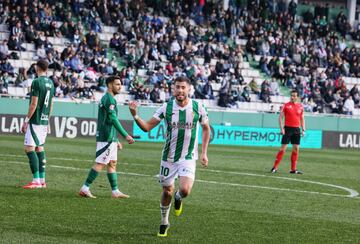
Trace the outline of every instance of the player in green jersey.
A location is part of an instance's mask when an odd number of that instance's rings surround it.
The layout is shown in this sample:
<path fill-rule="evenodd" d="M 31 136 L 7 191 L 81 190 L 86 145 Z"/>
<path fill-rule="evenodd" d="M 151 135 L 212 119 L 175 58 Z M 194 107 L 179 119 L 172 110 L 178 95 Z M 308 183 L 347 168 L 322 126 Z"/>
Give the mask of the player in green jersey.
<path fill-rule="evenodd" d="M 182 199 L 189 195 L 191 191 L 195 177 L 196 163 L 198 156 L 198 124 L 200 123 L 202 127 L 202 153 L 200 158 L 202 166 L 207 167 L 208 163 L 207 150 L 210 137 L 210 129 L 207 112 L 204 106 L 193 100 L 188 97 L 190 90 L 190 81 L 185 77 L 179 77 L 175 79 L 174 90 L 174 99 L 164 104 L 158 109 L 150 120 L 146 122 L 141 119 L 137 114 L 137 107 L 139 106 L 137 102 L 129 102 L 130 111 L 139 127 L 144 131 L 149 131 L 158 125 L 163 118 L 167 126 L 166 141 L 163 149 L 160 167 L 159 180 L 163 188 L 160 206 L 161 214 L 161 224 L 158 236 L 165 237 L 170 226 L 168 218 L 170 210 L 171 201 L 174 191 L 174 181 L 177 176 L 179 179 L 179 187 L 174 196 L 174 201 L 175 215 L 178 216 L 182 213 L 183 204 Z"/>
<path fill-rule="evenodd" d="M 22 127 L 22 132 L 25 133 L 25 138 L 24 143 L 25 151 L 28 157 L 33 178 L 32 182 L 24 186 L 25 189 L 46 188 L 45 175 L 45 165 L 46 161 L 44 147 L 45 142 L 48 131 L 49 120 L 53 104 L 54 86 L 52 80 L 46 77 L 46 73 L 48 68 L 48 63 L 43 60 L 39 60 L 36 64 L 36 68 L 37 78 L 33 80 L 31 87 L 30 98 L 30 104 L 26 118 Z"/>
<path fill-rule="evenodd" d="M 99 104 L 96 140 L 97 143 L 95 164 L 90 171 L 84 184 L 80 190 L 79 195 L 83 197 L 95 198 L 90 191 L 89 188 L 92 183 L 105 166 L 107 166 L 107 174 L 109 182 L 111 186 L 113 198 L 128 198 L 129 196 L 121 192 L 118 188 L 116 168 L 117 160 L 117 150 L 122 148 L 121 144 L 118 140 L 117 132 L 118 132 L 126 139 L 129 144 L 133 144 L 134 140 L 123 128 L 118 119 L 118 114 L 117 103 L 114 96 L 120 93 L 121 89 L 121 82 L 119 77 L 115 76 L 111 76 L 106 79 L 106 83 L 108 90 L 106 94 L 102 98 Z"/>

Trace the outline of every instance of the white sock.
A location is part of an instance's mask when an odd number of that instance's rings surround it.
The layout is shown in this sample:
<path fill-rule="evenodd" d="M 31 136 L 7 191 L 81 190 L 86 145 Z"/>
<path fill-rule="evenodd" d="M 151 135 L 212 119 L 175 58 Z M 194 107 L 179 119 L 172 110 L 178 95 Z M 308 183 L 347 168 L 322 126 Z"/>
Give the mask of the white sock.
<path fill-rule="evenodd" d="M 40 178 L 33 178 L 32 182 L 35 183 L 40 184 Z"/>
<path fill-rule="evenodd" d="M 182 199 L 182 195 L 180 194 L 180 190 L 177 190 L 175 194 L 175 199 L 180 200 Z"/>
<path fill-rule="evenodd" d="M 168 221 L 170 209 L 171 203 L 167 206 L 162 206 L 162 204 L 160 204 L 161 216 L 161 224 L 164 225 L 168 225 L 169 223 L 169 219 Z"/>
<path fill-rule="evenodd" d="M 114 194 L 117 193 L 120 193 L 119 189 L 115 189 L 117 190 L 112 190 L 113 195 Z"/>
<path fill-rule="evenodd" d="M 85 185 L 83 185 L 81 189 L 81 191 L 86 192 L 90 191 L 89 190 L 89 187 Z"/>
<path fill-rule="evenodd" d="M 40 183 L 43 184 L 45 183 L 45 178 L 40 178 Z"/>

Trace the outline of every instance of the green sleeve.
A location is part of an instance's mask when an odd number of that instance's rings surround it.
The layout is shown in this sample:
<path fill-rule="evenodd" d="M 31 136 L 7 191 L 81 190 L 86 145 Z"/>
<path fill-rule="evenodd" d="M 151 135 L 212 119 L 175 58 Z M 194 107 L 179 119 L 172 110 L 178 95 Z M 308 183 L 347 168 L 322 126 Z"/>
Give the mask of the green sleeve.
<path fill-rule="evenodd" d="M 40 92 L 38 81 L 37 79 L 34 79 L 33 83 L 32 81 L 31 90 L 31 96 L 35 96 L 38 97 Z"/>
<path fill-rule="evenodd" d="M 128 134 L 122 126 L 119 121 L 115 114 L 116 113 L 109 113 L 109 117 L 117 131 L 124 137 L 127 137 L 128 135 Z"/>
<path fill-rule="evenodd" d="M 104 101 L 104 106 L 110 120 L 114 126 L 117 131 L 124 137 L 128 136 L 128 134 L 125 130 L 121 125 L 117 117 L 117 112 L 115 112 L 116 102 L 116 100 L 110 97 Z"/>

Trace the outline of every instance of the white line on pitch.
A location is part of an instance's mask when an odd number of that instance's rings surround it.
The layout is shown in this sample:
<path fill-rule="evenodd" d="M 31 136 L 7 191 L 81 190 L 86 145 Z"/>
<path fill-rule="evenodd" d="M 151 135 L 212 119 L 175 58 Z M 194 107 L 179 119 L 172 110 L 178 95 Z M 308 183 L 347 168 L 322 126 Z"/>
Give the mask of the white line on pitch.
<path fill-rule="evenodd" d="M 250 185 L 234 183 L 211 181 L 197 179 L 196 181 L 206 183 L 223 185 L 236 186 L 251 188 L 265 189 L 269 190 L 282 191 L 294 192 L 303 193 L 314 194 L 330 196 L 341 197 L 356 199 L 360 199 L 360 198 L 355 196 L 349 195 L 344 195 L 328 193 L 318 192 L 299 190 L 284 188 L 268 187 L 264 186 Z M 54 165 L 49 165 L 48 167 L 63 169 L 67 169 L 79 171 L 88 171 L 88 169 L 84 169 L 80 168 L 64 166 Z M 134 173 L 118 172 L 118 173 L 127 175 L 140 176 L 147 177 L 151 177 L 151 175 L 142 174 Z M 0 162 L 4 162 L 25 165 L 29 164 L 28 163 L 13 161 L 0 160 Z M 232 172 L 234 173 L 246 175 L 255 176 L 267 177 L 269 176 L 244 173 L 236 172 Z M 225 171 L 224 171 L 213 170 L 211 171 L 230 173 Z M 291 179 L 292 178 L 280 177 L 276 177 L 279 178 Z M 330 184 L 323 184 L 327 186 Z M 339 186 L 341 190 L 343 188 Z M 319 183 L 321 182 L 317 182 L 315 183 Z"/>
<path fill-rule="evenodd" d="M 301 182 L 326 186 L 343 190 L 349 192 L 350 194 L 346 196 L 353 198 L 359 196 L 359 193 L 355 190 L 345 187 L 331 184 L 314 181 L 298 179 L 286 177 L 277 176 L 271 175 L 272 176 L 258 174 L 248 173 L 223 171 L 217 170 L 205 169 L 201 169 L 199 170 L 206 171 L 207 171 L 219 173 L 224 173 L 231 174 L 242 175 L 258 177 L 264 177 L 281 179 L 285 180 Z"/>
<path fill-rule="evenodd" d="M 291 178 L 278 176 L 270 175 L 272 176 L 258 174 L 241 172 L 228 171 L 205 169 L 200 168 L 199 170 L 205 172 L 211 172 L 229 174 L 241 175 L 257 177 L 270 177 L 285 180 L 301 182 L 312 184 L 315 184 L 343 190 L 349 193 L 348 197 L 354 198 L 359 196 L 359 193 L 357 191 L 350 188 L 345 187 L 337 185 L 319 182 L 315 181 L 305 180 L 295 178 Z M 88 160 L 69 158 L 47 157 L 50 159 L 67 161 L 86 162 L 94 162 L 94 160 Z M 150 164 L 129 163 L 125 163 L 121 162 L 120 164 L 124 165 L 128 165 L 143 166 L 152 167 L 152 165 Z M 26 158 L 25 156 L 8 154 L 0 154 L 0 156 L 14 157 L 19 158 Z"/>
<path fill-rule="evenodd" d="M 47 167 L 63 169 L 66 169 L 80 171 L 89 171 L 89 169 L 85 169 L 73 167 L 66 166 L 52 165 L 47 165 Z M 142 174 L 136 173 L 123 172 L 117 171 L 118 174 L 123 174 L 127 175 L 140 176 L 150 177 L 151 175 Z M 11 163 L 24 165 L 28 165 L 28 163 L 22 162 L 12 161 L 0 160 L 0 162 L 6 162 Z"/>
<path fill-rule="evenodd" d="M 357 198 L 358 200 L 358 197 L 354 197 L 349 195 L 345 195 L 328 193 L 319 192 L 300 190 L 291 189 L 287 188 L 283 188 L 269 187 L 264 186 L 250 185 L 234 183 L 219 182 L 215 181 L 199 180 L 195 180 L 198 182 L 202 182 L 206 183 L 224 185 L 237 186 L 250 188 L 254 188 L 272 190 L 281 191 L 296 192 L 301 193 L 316 194 L 330 196 L 341 197 L 350 198 L 352 199 Z"/>
<path fill-rule="evenodd" d="M 95 158 L 94 160 L 85 159 L 67 158 L 50 157 L 46 157 L 49 159 L 60 160 L 64 161 L 81 162 L 90 162 L 94 163 L 95 162 Z M 0 154 L 0 156 L 11 157 L 22 158 L 26 159 L 26 156 L 17 155 L 7 154 Z M 120 162 L 121 164 L 126 165 L 146 166 L 150 167 L 151 166 L 152 168 L 152 165 L 146 164 L 130 163 L 126 163 Z"/>

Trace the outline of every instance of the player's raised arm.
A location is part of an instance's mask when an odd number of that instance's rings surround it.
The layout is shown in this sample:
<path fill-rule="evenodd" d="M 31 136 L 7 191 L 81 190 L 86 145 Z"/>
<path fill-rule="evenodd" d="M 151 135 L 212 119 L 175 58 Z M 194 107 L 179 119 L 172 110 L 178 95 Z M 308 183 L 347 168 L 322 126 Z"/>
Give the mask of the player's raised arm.
<path fill-rule="evenodd" d="M 137 113 L 137 109 L 139 106 L 139 104 L 135 101 L 130 101 L 129 104 L 130 113 L 131 113 L 136 123 L 143 131 L 147 132 L 156 127 L 160 122 L 161 121 L 153 117 L 150 120 L 146 121 L 142 120 L 138 115 Z"/>

